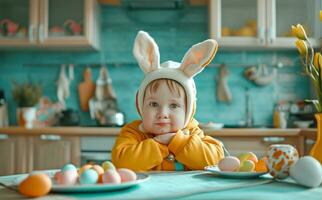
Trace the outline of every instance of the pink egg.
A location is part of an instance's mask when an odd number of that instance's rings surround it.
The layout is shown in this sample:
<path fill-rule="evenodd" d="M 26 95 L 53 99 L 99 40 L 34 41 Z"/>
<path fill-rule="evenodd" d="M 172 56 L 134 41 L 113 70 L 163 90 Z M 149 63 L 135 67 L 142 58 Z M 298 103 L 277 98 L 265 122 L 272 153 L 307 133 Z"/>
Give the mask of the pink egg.
<path fill-rule="evenodd" d="M 108 170 L 104 172 L 102 179 L 103 179 L 103 183 L 112 184 L 117 184 L 121 183 L 121 178 L 117 171 L 116 170 L 112 170 L 108 169 Z"/>
<path fill-rule="evenodd" d="M 229 156 L 224 158 L 219 161 L 218 166 L 221 171 L 229 171 L 231 172 L 238 171 L 239 167 L 240 167 L 240 163 L 239 159 L 233 156 Z"/>
<path fill-rule="evenodd" d="M 56 183 L 60 185 L 73 185 L 77 183 L 78 175 L 77 171 L 75 170 L 66 170 L 68 171 L 60 172 L 56 172 L 56 173 L 54 177 Z"/>
<path fill-rule="evenodd" d="M 121 182 L 124 182 L 133 181 L 137 179 L 136 173 L 129 169 L 125 168 L 121 168 L 116 171 L 119 173 L 119 174 L 121 178 Z"/>

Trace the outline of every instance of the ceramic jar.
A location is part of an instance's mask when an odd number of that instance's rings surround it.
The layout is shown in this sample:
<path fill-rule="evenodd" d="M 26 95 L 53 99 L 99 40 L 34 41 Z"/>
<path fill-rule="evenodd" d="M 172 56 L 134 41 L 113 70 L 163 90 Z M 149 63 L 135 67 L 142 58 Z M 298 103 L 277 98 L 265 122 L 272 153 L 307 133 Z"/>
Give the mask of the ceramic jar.
<path fill-rule="evenodd" d="M 291 145 L 285 144 L 275 144 L 270 146 L 269 147 L 267 153 L 267 164 L 269 171 L 269 172 L 274 178 L 279 179 L 283 179 L 289 176 L 289 170 L 291 165 L 296 162 L 299 158 L 297 150 Z"/>

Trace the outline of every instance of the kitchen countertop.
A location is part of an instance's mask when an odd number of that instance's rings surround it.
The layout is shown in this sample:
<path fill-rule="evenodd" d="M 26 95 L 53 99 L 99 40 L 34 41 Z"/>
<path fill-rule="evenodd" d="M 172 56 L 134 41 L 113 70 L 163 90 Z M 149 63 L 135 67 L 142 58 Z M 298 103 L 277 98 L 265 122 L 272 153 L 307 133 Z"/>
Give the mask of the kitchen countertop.
<path fill-rule="evenodd" d="M 126 189 L 111 192 L 105 191 L 106 192 L 78 193 L 52 193 L 36 199 L 43 200 L 59 199 L 64 200 L 89 199 L 111 199 L 115 200 L 120 199 L 168 199 L 263 199 L 267 200 L 274 199 L 292 199 L 296 200 L 311 199 L 321 199 L 322 193 L 322 187 L 312 188 L 308 188 L 298 185 L 289 178 L 284 180 L 275 181 L 268 175 L 255 179 L 234 179 L 224 178 L 217 176 L 205 171 L 189 171 L 185 172 L 149 172 L 150 179 L 136 186 Z M 14 191 L 6 189 L 0 186 L 0 199 L 29 199 L 22 196 L 18 193 Z M 0 177 L 0 181 L 8 185 L 19 175 L 8 176 Z"/>
<path fill-rule="evenodd" d="M 38 128 L 28 129 L 21 127 L 9 127 L 5 128 L 0 128 L 0 134 L 17 135 L 32 135 L 51 134 L 71 136 L 117 136 L 121 128 L 117 127 L 52 127 Z M 221 129 L 204 129 L 205 134 L 212 136 L 259 136 L 257 137 L 266 136 L 283 136 L 287 137 L 298 136 L 303 136 L 314 139 L 316 136 L 316 129 L 312 128 L 304 129 L 293 128 L 289 129 L 267 128 L 223 128 Z"/>

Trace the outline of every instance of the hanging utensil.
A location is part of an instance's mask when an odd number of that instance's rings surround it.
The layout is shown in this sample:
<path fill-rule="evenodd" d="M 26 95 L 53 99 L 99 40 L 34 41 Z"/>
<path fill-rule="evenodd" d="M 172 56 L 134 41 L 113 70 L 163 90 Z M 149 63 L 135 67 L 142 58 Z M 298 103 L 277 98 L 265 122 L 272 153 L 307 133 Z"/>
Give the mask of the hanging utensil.
<path fill-rule="evenodd" d="M 229 88 L 228 85 L 227 81 L 229 73 L 227 66 L 223 64 L 220 66 L 219 73 L 219 74 L 217 78 L 217 84 L 216 82 L 217 90 L 216 88 L 217 94 L 217 100 L 221 102 L 230 103 L 232 99 L 232 96 Z"/>
<path fill-rule="evenodd" d="M 80 106 L 83 111 L 89 111 L 89 100 L 94 96 L 95 92 L 95 84 L 92 80 L 92 77 L 91 70 L 88 66 L 84 71 L 83 75 L 84 81 L 79 84 L 78 86 L 79 96 Z"/>

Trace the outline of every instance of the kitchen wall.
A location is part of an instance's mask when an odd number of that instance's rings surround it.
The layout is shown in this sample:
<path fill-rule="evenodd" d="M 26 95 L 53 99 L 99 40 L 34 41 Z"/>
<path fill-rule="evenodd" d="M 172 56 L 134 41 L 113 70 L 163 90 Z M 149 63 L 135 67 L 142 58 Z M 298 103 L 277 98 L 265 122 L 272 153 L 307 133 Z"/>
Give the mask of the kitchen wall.
<path fill-rule="evenodd" d="M 11 96 L 12 80 L 21 82 L 28 79 L 41 82 L 44 91 L 44 95 L 50 97 L 53 101 L 57 101 L 56 92 L 56 82 L 60 70 L 59 66 L 39 66 L 33 65 L 25 66 L 22 64 L 57 63 L 108 63 L 108 67 L 118 99 L 119 108 L 126 114 L 127 122 L 138 118 L 135 107 L 135 94 L 143 76 L 132 55 L 132 47 L 137 31 L 142 30 L 148 31 L 155 39 L 158 44 L 161 55 L 161 62 L 168 60 L 180 61 L 190 46 L 196 43 L 208 38 L 208 16 L 206 7 L 195 7 L 177 11 L 136 11 L 126 12 L 126 8 L 118 7 L 101 6 L 101 50 L 97 52 L 80 52 L 44 51 L 40 50 L 30 51 L 0 51 L 0 88 L 4 89 L 9 105 L 10 124 L 16 124 L 15 115 L 16 105 Z M 228 79 L 228 83 L 233 98 L 230 104 L 220 103 L 215 99 L 216 89 L 215 78 L 218 74 L 219 67 L 208 67 L 195 78 L 198 94 L 196 118 L 202 122 L 212 121 L 230 124 L 236 124 L 245 119 L 245 88 L 249 88 L 252 102 L 252 109 L 254 116 L 255 124 L 272 124 L 272 113 L 275 102 L 283 99 L 290 100 L 306 99 L 310 94 L 308 81 L 305 77 L 300 75 L 301 68 L 296 50 L 284 51 L 271 50 L 267 51 L 248 51 L 242 50 L 224 51 L 220 48 L 212 64 L 226 63 L 230 72 Z M 270 64 L 277 60 L 287 61 L 288 66 L 278 69 L 278 78 L 270 85 L 263 87 L 258 87 L 243 78 L 244 65 L 261 62 Z M 67 101 L 67 107 L 79 109 L 77 86 L 82 80 L 82 73 L 87 65 L 75 65 L 75 78 L 70 84 L 71 95 Z M 89 113 L 81 112 L 81 119 L 82 125 L 95 125 L 94 121 L 90 120 Z M 99 67 L 92 65 L 93 79 L 97 79 Z"/>

